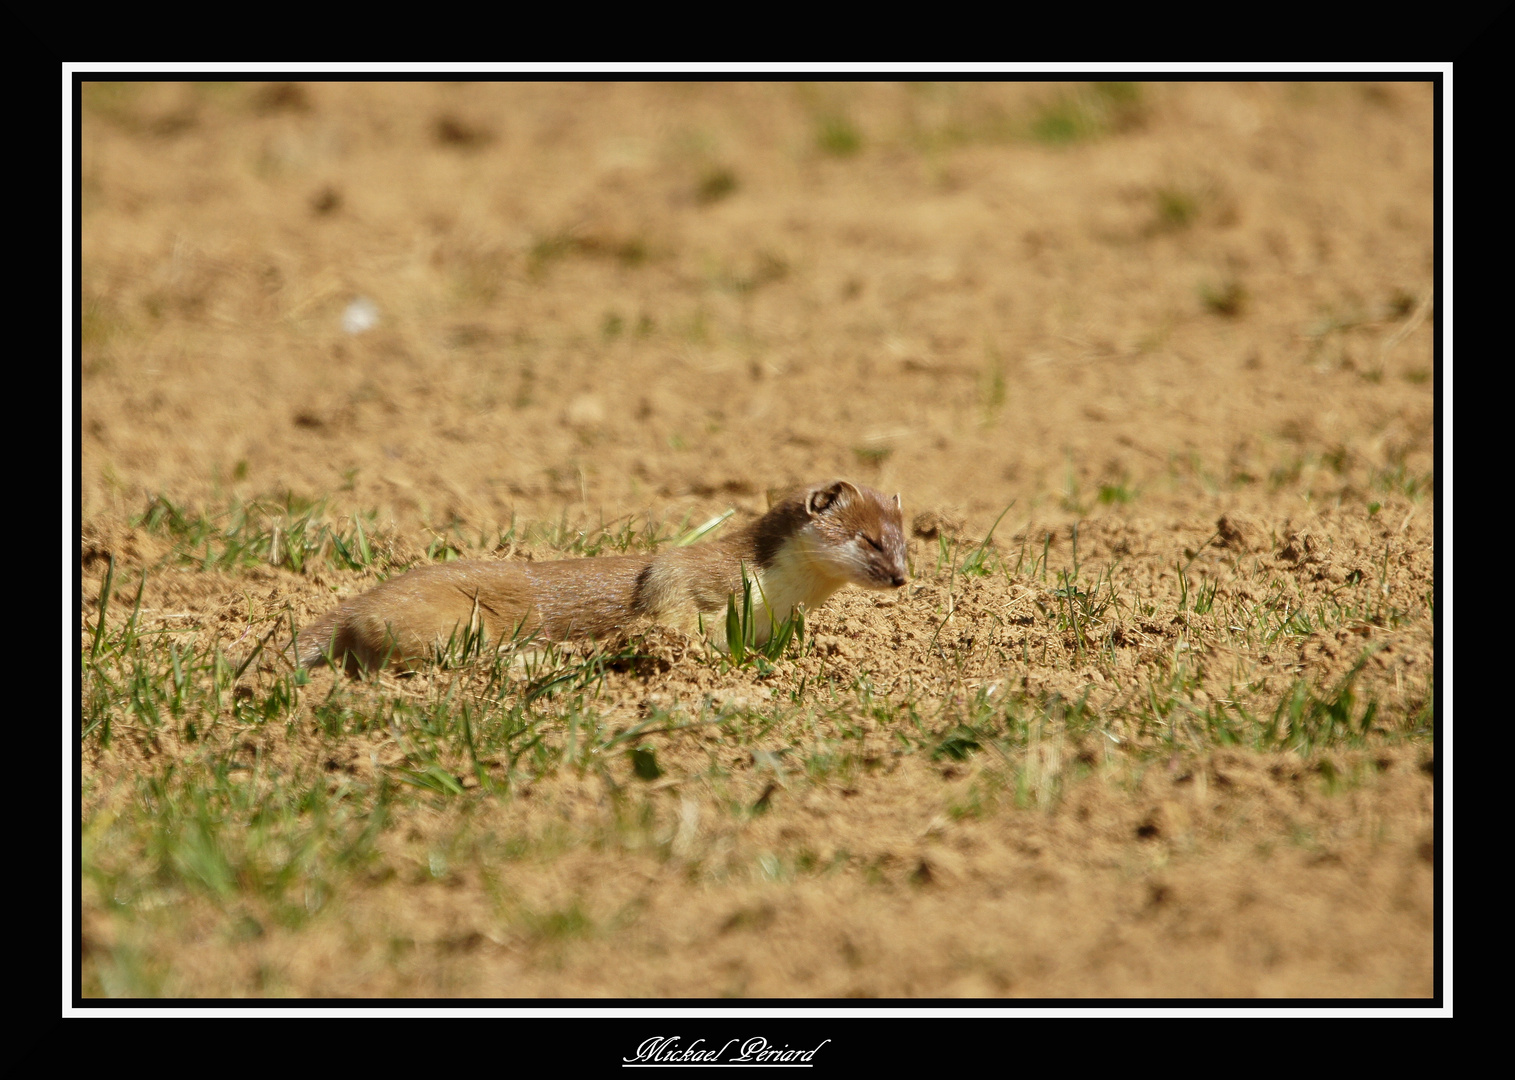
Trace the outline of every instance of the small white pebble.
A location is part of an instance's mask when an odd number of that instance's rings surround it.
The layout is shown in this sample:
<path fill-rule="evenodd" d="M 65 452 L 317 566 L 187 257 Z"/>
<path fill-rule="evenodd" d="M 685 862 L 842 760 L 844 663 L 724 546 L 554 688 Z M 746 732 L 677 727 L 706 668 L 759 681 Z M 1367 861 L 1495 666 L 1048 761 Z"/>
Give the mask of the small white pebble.
<path fill-rule="evenodd" d="M 365 297 L 359 297 L 351 302 L 344 311 L 342 317 L 342 325 L 345 332 L 351 335 L 359 334 L 374 328 L 379 320 L 379 309 L 373 301 Z"/>

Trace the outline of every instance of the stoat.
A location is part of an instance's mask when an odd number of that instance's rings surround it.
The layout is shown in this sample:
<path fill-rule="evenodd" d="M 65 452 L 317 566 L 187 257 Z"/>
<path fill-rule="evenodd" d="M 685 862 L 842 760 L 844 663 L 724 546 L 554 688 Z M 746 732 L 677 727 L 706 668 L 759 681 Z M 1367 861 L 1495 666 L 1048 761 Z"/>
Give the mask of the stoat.
<path fill-rule="evenodd" d="M 693 630 L 701 622 L 722 627 L 730 595 L 741 599 L 744 573 L 751 582 L 756 641 L 761 642 L 800 605 L 813 611 L 846 583 L 873 589 L 899 588 L 907 579 L 905 539 L 899 499 L 842 479 L 798 489 L 779 498 L 765 514 L 713 541 L 648 556 L 620 556 L 541 562 L 464 561 L 431 565 L 411 570 L 351 599 L 300 631 L 297 658 L 306 667 L 336 659 L 351 672 L 411 664 L 435 656 L 439 646 L 478 634 L 493 647 L 537 635 L 554 640 L 581 638 L 611 640 L 647 620 Z"/>

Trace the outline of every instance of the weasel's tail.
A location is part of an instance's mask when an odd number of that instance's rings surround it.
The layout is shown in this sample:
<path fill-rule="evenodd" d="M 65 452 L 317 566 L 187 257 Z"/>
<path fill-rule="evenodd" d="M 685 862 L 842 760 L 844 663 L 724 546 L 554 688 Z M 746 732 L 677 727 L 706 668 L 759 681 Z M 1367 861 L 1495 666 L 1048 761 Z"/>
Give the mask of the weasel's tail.
<path fill-rule="evenodd" d="M 296 660 L 299 666 L 313 668 L 326 664 L 328 656 L 335 654 L 338 634 L 338 621 L 341 611 L 339 607 L 298 630 Z"/>

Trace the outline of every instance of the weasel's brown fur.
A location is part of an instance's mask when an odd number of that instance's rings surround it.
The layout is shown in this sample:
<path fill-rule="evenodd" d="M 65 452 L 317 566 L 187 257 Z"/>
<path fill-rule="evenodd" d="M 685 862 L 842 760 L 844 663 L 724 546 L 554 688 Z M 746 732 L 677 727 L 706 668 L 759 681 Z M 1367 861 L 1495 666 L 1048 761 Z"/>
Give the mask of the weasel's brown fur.
<path fill-rule="evenodd" d="M 627 556 L 541 562 L 466 561 L 425 566 L 402 574 L 346 602 L 301 630 L 297 659 L 309 667 L 337 658 L 351 671 L 406 665 L 432 657 L 447 642 L 480 635 L 492 647 L 538 635 L 555 640 L 578 638 L 613 639 L 643 621 L 669 623 L 692 631 L 700 620 L 723 626 L 728 596 L 741 594 L 744 571 L 752 582 L 757 641 L 761 641 L 800 604 L 812 611 L 846 583 L 877 589 L 896 588 L 906 583 L 905 541 L 899 499 L 840 479 L 795 490 L 778 499 L 764 515 L 716 540 L 651 556 Z"/>

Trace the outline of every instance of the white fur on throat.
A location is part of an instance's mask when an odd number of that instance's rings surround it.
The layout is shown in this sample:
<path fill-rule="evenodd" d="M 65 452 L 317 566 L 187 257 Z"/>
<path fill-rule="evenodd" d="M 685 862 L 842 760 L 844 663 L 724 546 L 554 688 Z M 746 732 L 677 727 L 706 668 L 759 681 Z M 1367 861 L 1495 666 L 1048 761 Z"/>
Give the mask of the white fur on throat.
<path fill-rule="evenodd" d="M 849 577 L 838 574 L 834 563 L 820 555 L 810 543 L 796 541 L 784 545 L 769 566 L 758 572 L 753 590 L 753 607 L 756 624 L 755 640 L 760 643 L 768 639 L 775 624 L 783 622 L 797 605 L 803 605 L 807 611 L 813 611 L 849 582 Z"/>

